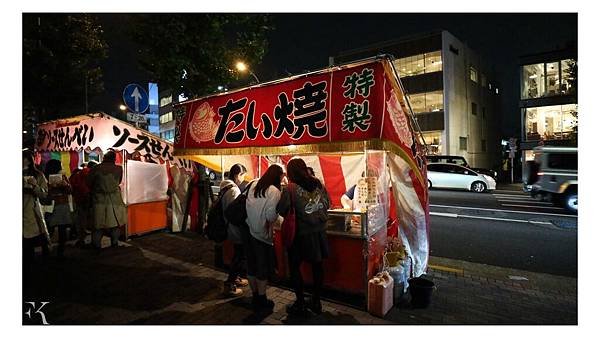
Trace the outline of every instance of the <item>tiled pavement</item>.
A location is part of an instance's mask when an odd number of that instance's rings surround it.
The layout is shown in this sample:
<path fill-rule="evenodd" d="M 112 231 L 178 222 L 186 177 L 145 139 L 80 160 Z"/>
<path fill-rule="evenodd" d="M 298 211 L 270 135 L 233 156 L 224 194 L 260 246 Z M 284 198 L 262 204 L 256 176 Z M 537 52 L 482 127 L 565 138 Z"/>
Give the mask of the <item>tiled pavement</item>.
<path fill-rule="evenodd" d="M 193 233 L 179 234 L 155 233 L 136 238 L 115 249 L 106 249 L 100 253 L 68 247 L 65 261 L 38 258 L 32 286 L 25 286 L 23 301 L 51 301 L 45 308 L 46 319 L 52 324 L 308 324 L 312 325 L 325 324 L 341 325 L 352 324 L 577 324 L 577 279 L 502 268 L 435 257 L 431 257 L 428 278 L 434 281 L 436 286 L 430 307 L 426 309 L 411 309 L 409 304 L 393 309 L 383 318 L 373 317 L 360 306 L 361 298 L 343 302 L 337 297 L 330 296 L 324 303 L 324 314 L 307 318 L 287 317 L 285 306 L 294 300 L 293 292 L 281 285 L 269 287 L 267 295 L 276 303 L 273 313 L 255 317 L 250 307 L 250 291 L 246 290 L 241 298 L 224 298 L 220 292 L 227 273 L 214 267 L 214 244 Z M 37 324 L 36 320 L 23 316 L 23 324 Z"/>

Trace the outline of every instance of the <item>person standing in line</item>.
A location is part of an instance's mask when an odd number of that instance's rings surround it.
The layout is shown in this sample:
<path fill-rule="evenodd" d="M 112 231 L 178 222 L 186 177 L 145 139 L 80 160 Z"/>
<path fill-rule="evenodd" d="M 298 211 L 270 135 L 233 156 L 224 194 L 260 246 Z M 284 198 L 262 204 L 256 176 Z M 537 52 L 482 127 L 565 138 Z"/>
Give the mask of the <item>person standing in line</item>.
<path fill-rule="evenodd" d="M 48 234 L 39 199 L 47 196 L 48 187 L 46 179 L 43 173 L 35 167 L 33 153 L 27 150 L 22 152 L 23 172 L 23 205 L 23 245 L 22 243 L 23 254 L 24 272 L 27 274 L 34 259 L 36 246 L 41 246 L 44 257 L 49 255 L 49 249 Z"/>
<path fill-rule="evenodd" d="M 57 257 L 64 258 L 64 252 L 67 239 L 67 228 L 72 228 L 73 223 L 73 219 L 69 197 L 72 191 L 71 186 L 67 178 L 63 173 L 62 164 L 58 159 L 50 159 L 46 165 L 45 171 L 45 175 L 49 182 L 48 196 L 53 200 L 54 204 L 53 211 L 48 219 L 48 224 L 51 234 L 57 227 L 59 237 L 58 242 Z"/>
<path fill-rule="evenodd" d="M 101 241 L 104 230 L 110 230 L 111 247 L 117 247 L 120 234 L 119 226 L 125 224 L 127 218 L 126 207 L 123 201 L 120 188 L 120 184 L 123 176 L 123 171 L 122 167 L 115 164 L 116 154 L 112 149 L 105 154 L 102 162 L 90 170 L 87 179 L 88 184 L 91 190 L 91 203 L 94 226 L 92 233 L 92 244 L 97 249 L 101 249 Z"/>
<path fill-rule="evenodd" d="M 75 205 L 75 220 L 77 228 L 78 239 L 75 246 L 83 247 L 85 244 L 85 239 L 87 235 L 87 230 L 91 231 L 90 210 L 90 189 L 87 183 L 87 176 L 92 168 L 97 164 L 95 161 L 89 161 L 86 166 L 85 163 L 82 169 L 73 173 L 69 179 L 73 193 L 73 198 Z"/>
<path fill-rule="evenodd" d="M 288 162 L 287 167 L 288 178 L 290 182 L 282 194 L 277 210 L 280 215 L 287 215 L 292 207 L 295 211 L 296 223 L 296 232 L 292 245 L 288 250 L 288 255 L 291 278 L 296 298 L 295 302 L 287 307 L 287 313 L 297 315 L 307 315 L 307 309 L 306 302 L 304 298 L 304 283 L 300 269 L 300 265 L 303 261 L 311 264 L 312 270 L 314 289 L 308 308 L 316 314 L 320 314 L 322 310 L 320 298 L 324 278 L 323 261 L 329 254 L 326 233 L 327 210 L 330 206 L 330 198 L 323 184 L 315 177 L 310 174 L 305 163 L 302 159 L 293 159 Z"/>
<path fill-rule="evenodd" d="M 273 225 L 277 222 L 281 223 L 282 217 L 277 214 L 276 207 L 281 195 L 281 184 L 285 176 L 282 166 L 275 164 L 270 166 L 262 177 L 255 183 L 250 183 L 246 203 L 247 217 L 246 222 L 250 231 L 246 242 L 248 278 L 253 294 L 252 302 L 255 311 L 259 312 L 264 310 L 272 311 L 275 302 L 266 298 L 266 293 L 268 278 L 273 274 L 274 270 Z"/>
<path fill-rule="evenodd" d="M 247 171 L 246 167 L 239 163 L 233 165 L 228 172 L 228 180 L 223 180 L 220 184 L 220 191 L 224 191 L 222 199 L 222 203 L 223 215 L 228 224 L 227 232 L 228 234 L 227 239 L 232 242 L 234 250 L 233 256 L 229 266 L 229 272 L 228 277 L 224 284 L 224 292 L 229 296 L 237 296 L 243 293 L 242 287 L 248 286 L 248 280 L 242 277 L 245 269 L 245 255 L 241 228 L 228 222 L 225 212 L 227 208 L 241 193 Z"/>

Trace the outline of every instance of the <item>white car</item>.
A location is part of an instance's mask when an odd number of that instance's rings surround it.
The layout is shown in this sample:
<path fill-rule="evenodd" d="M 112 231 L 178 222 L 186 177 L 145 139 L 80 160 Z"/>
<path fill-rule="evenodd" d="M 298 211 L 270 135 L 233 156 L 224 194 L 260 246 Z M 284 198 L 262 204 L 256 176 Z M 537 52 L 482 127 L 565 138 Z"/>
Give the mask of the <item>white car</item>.
<path fill-rule="evenodd" d="M 427 165 L 428 172 L 427 175 L 429 188 L 449 188 L 464 189 L 479 193 L 496 189 L 496 181 L 491 177 L 487 175 L 478 173 L 468 168 L 458 165 L 452 164 L 432 163 Z"/>

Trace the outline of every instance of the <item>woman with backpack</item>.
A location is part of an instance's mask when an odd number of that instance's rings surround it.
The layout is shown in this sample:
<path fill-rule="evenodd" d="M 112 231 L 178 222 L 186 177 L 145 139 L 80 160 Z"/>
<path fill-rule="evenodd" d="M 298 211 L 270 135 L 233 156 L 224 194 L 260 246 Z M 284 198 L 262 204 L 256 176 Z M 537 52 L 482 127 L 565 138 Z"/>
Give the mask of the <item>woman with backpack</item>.
<path fill-rule="evenodd" d="M 246 184 L 244 180 L 247 172 L 246 167 L 238 163 L 232 166 L 229 171 L 227 180 L 223 180 L 220 184 L 220 191 L 223 192 L 221 200 L 223 213 L 223 216 L 227 223 L 227 239 L 232 242 L 234 250 L 233 256 L 229 266 L 229 274 L 227 279 L 224 284 L 224 293 L 230 296 L 237 296 L 243 293 L 241 287 L 248 286 L 248 279 L 242 278 L 245 268 L 245 256 L 241 230 L 239 226 L 232 224 L 227 221 L 227 217 L 225 211 L 227 208 L 241 193 Z"/>
<path fill-rule="evenodd" d="M 272 274 L 274 269 L 273 227 L 275 222 L 283 220 L 276 210 L 280 197 L 281 184 L 285 176 L 282 166 L 275 164 L 270 166 L 263 176 L 255 183 L 250 184 L 246 201 L 247 216 L 246 220 L 249 230 L 249 235 L 246 242 L 248 277 L 253 294 L 252 303 L 255 311 L 272 310 L 275 303 L 265 297 L 268 279 Z"/>
<path fill-rule="evenodd" d="M 296 220 L 296 231 L 292 245 L 288 250 L 288 255 L 291 278 L 296 298 L 295 302 L 286 309 L 289 314 L 302 315 L 307 314 L 307 308 L 304 296 L 304 283 L 300 270 L 300 266 L 303 261 L 310 263 L 312 267 L 314 290 L 308 308 L 316 314 L 320 314 L 322 310 L 320 297 L 324 276 L 322 260 L 328 257 L 329 250 L 327 245 L 326 232 L 327 211 L 330 206 L 330 198 L 324 186 L 317 178 L 310 174 L 305 162 L 301 159 L 291 159 L 287 165 L 287 175 L 290 182 L 282 194 L 277 209 L 280 215 L 287 215 L 294 207 Z"/>

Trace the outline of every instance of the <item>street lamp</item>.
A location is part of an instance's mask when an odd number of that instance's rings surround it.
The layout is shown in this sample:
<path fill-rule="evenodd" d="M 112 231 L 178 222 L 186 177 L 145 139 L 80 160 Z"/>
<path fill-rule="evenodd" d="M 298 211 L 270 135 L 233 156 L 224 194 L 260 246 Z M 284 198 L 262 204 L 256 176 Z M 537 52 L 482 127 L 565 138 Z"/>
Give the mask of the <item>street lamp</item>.
<path fill-rule="evenodd" d="M 126 106 L 121 104 L 119 107 L 120 110 L 122 111 L 126 111 L 127 107 Z"/>
<path fill-rule="evenodd" d="M 242 72 L 248 71 L 250 75 L 252 75 L 258 84 L 260 81 L 257 77 L 248 67 L 244 62 L 240 61 L 239 60 L 236 64 L 236 68 L 238 71 L 244 73 Z"/>

